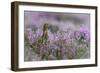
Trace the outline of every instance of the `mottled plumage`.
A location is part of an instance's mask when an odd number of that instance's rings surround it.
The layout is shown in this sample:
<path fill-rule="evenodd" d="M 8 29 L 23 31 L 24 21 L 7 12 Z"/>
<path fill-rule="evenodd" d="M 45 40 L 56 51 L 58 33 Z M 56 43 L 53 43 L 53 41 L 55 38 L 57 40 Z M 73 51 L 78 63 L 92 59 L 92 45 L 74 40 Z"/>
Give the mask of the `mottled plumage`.
<path fill-rule="evenodd" d="M 32 47 L 36 53 L 40 53 L 41 48 L 40 50 L 40 48 L 47 43 L 48 39 L 48 24 L 44 24 L 43 27 L 43 33 L 41 37 L 35 42 L 32 44 Z"/>

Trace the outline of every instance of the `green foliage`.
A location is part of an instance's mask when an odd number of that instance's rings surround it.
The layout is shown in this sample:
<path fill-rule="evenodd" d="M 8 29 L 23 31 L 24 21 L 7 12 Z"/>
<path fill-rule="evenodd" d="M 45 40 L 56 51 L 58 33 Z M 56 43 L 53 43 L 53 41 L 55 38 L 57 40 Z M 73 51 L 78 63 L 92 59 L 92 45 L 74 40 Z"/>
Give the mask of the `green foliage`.
<path fill-rule="evenodd" d="M 77 50 L 76 54 L 77 56 L 75 57 L 80 58 L 81 58 L 86 51 L 86 48 L 80 48 L 78 49 Z"/>

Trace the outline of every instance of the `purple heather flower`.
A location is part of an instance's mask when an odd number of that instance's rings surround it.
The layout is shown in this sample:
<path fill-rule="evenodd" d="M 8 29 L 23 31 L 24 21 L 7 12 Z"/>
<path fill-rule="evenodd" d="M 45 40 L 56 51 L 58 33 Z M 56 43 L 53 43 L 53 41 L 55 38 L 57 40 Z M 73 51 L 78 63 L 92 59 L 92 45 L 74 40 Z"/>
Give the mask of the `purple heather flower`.
<path fill-rule="evenodd" d="M 33 31 L 30 29 L 25 30 L 28 32 L 26 32 L 28 40 L 29 43 L 33 43 L 34 39 Z"/>
<path fill-rule="evenodd" d="M 85 39 L 85 40 L 89 41 L 90 39 L 90 29 L 86 27 L 81 27 L 80 30 L 81 33 L 85 33 L 83 34 Z"/>
<path fill-rule="evenodd" d="M 74 31 L 74 33 L 72 34 L 74 34 L 72 38 L 76 38 L 74 39 L 79 40 L 82 41 L 80 40 L 89 41 L 90 39 L 90 33 L 89 29 L 86 28 L 88 27 L 80 27 L 80 29 L 76 31 Z"/>
<path fill-rule="evenodd" d="M 42 29 L 39 29 L 39 27 L 35 33 L 36 37 L 41 37 L 43 33 Z"/>
<path fill-rule="evenodd" d="M 51 42 L 55 40 L 54 36 L 49 30 L 48 35 L 49 38 L 47 39 Z"/>
<path fill-rule="evenodd" d="M 80 31 L 75 31 L 74 34 L 74 36 L 76 40 L 80 40 L 82 36 Z"/>

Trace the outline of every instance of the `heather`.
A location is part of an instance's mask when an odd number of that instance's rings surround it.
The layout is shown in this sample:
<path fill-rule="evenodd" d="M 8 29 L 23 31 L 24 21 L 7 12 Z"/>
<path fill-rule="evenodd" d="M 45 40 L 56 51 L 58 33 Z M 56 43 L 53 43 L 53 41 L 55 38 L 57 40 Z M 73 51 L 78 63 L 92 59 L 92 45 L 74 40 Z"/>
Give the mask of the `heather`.
<path fill-rule="evenodd" d="M 35 61 L 52 60 L 60 60 L 77 59 L 85 59 L 90 58 L 90 27 L 89 14 L 68 13 L 48 12 L 37 12 L 25 11 L 24 14 L 24 47 L 24 60 L 27 61 Z"/>

